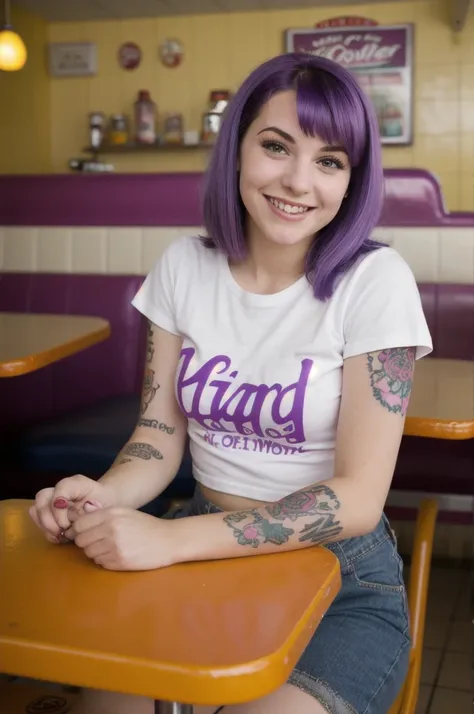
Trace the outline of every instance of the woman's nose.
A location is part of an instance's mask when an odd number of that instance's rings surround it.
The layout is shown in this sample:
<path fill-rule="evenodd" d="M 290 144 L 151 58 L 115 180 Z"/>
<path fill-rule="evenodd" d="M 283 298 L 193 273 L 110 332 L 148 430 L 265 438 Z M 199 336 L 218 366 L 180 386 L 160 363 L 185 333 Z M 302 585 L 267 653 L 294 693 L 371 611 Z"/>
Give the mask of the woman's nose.
<path fill-rule="evenodd" d="M 301 196 L 310 192 L 312 187 L 312 174 L 311 167 L 308 162 L 302 161 L 291 161 L 286 167 L 282 180 L 282 185 L 296 196 Z"/>

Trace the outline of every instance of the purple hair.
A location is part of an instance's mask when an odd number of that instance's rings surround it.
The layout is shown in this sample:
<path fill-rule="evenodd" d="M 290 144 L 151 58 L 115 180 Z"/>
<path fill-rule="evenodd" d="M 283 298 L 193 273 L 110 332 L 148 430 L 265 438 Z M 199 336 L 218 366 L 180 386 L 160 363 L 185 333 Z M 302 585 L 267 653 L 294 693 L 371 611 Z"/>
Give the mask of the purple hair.
<path fill-rule="evenodd" d="M 381 244 L 371 239 L 370 235 L 379 218 L 383 200 L 383 174 L 378 123 L 372 105 L 351 73 L 338 64 L 326 58 L 300 53 L 286 53 L 271 59 L 254 70 L 243 83 L 229 104 L 205 175 L 203 201 L 203 217 L 207 235 L 203 240 L 207 247 L 216 248 L 232 259 L 240 260 L 245 257 L 247 249 L 245 237 L 245 209 L 240 197 L 238 173 L 238 158 L 241 141 L 264 104 L 276 93 L 293 89 L 297 95 L 297 112 L 302 131 L 311 137 L 316 135 L 329 144 L 343 144 L 348 154 L 352 169 L 348 195 L 334 219 L 318 233 L 307 254 L 306 274 L 313 287 L 315 297 L 324 301 L 332 295 L 338 278 L 363 254 L 379 248 Z"/>

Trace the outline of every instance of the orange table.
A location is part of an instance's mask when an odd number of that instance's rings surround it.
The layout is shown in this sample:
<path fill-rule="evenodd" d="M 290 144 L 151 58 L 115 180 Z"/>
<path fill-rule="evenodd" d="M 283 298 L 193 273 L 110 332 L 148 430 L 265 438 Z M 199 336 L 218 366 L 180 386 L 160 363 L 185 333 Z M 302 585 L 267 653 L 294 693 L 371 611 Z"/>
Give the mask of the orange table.
<path fill-rule="evenodd" d="M 474 438 L 474 362 L 433 358 L 425 358 L 416 363 L 413 391 L 405 424 L 405 435 L 457 440 Z"/>
<path fill-rule="evenodd" d="M 14 500 L 0 502 L 0 661 L 3 672 L 86 687 L 99 688 L 189 704 L 240 703 L 265 695 L 284 683 L 340 587 L 339 561 L 331 551 L 317 546 L 299 551 L 221 561 L 183 564 L 160 570 L 138 573 L 112 573 L 95 566 L 75 545 L 58 547 L 48 543 L 30 520 L 27 511 L 30 501 Z"/>
<path fill-rule="evenodd" d="M 63 315 L 20 313 L 0 313 L 0 378 L 17 376 L 32 372 L 54 362 L 74 354 L 106 339 L 110 334 L 110 324 L 102 318 L 71 315 Z"/>

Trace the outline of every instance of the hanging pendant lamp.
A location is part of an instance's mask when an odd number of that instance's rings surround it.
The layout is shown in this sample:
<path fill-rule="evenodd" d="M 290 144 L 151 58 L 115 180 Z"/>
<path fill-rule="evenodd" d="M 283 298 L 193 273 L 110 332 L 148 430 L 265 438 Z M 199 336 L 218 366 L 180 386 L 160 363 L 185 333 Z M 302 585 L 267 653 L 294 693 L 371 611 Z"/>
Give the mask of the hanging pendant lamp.
<path fill-rule="evenodd" d="M 27 51 L 24 43 L 20 35 L 13 31 L 10 20 L 11 16 L 10 0 L 4 0 L 4 24 L 0 31 L 0 71 L 17 71 L 22 69 L 26 62 L 27 58 Z"/>

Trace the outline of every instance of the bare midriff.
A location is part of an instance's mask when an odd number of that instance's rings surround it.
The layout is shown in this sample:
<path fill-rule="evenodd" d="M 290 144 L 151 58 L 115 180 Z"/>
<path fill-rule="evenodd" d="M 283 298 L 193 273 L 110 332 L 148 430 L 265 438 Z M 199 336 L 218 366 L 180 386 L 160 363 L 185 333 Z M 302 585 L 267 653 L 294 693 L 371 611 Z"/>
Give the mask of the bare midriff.
<path fill-rule="evenodd" d="M 262 506 L 265 502 L 246 498 L 230 494 L 223 493 L 198 484 L 198 487 L 205 498 L 220 508 L 225 511 L 244 510 Z"/>

